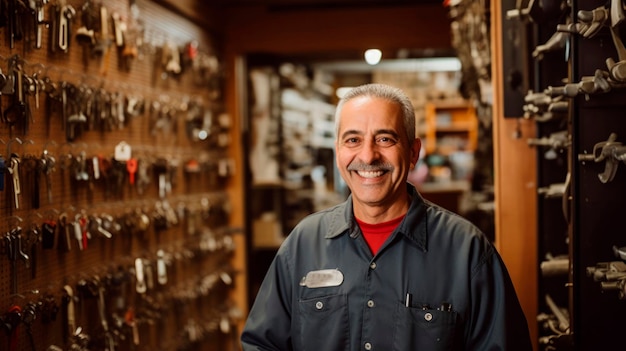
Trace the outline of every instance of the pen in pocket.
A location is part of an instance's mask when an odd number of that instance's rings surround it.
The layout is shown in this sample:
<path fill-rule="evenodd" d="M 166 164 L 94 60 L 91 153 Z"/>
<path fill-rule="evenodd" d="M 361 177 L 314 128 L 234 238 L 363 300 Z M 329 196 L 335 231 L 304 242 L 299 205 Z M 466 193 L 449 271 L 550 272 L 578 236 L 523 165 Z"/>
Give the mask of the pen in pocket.
<path fill-rule="evenodd" d="M 411 307 L 412 301 L 412 294 L 408 293 L 406 293 L 405 303 L 405 307 Z"/>

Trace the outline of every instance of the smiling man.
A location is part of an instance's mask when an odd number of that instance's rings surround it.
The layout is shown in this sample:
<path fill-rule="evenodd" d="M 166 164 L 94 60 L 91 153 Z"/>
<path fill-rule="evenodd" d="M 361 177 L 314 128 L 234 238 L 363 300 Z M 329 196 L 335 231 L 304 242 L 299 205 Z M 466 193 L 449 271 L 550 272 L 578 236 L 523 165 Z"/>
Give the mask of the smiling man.
<path fill-rule="evenodd" d="M 415 116 L 411 103 L 401 90 L 382 84 L 368 84 L 351 89 L 339 102 L 336 113 L 336 164 L 351 193 L 345 202 L 329 209 L 309 215 L 296 226 L 279 249 L 268 271 L 249 315 L 241 339 L 244 350 L 294 350 L 303 351 L 366 350 L 397 351 L 420 350 L 532 350 L 527 323 L 505 266 L 494 247 L 478 229 L 463 218 L 423 199 L 406 180 L 418 160 L 421 143 L 415 136 Z"/>

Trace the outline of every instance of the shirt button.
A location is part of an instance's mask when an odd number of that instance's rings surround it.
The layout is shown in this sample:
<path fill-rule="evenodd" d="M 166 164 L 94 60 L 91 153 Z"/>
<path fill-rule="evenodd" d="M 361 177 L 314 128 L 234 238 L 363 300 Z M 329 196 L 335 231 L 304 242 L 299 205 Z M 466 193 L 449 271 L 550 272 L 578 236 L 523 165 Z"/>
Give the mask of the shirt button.
<path fill-rule="evenodd" d="M 372 262 L 370 265 L 370 268 L 373 269 L 371 270 L 376 269 L 377 265 L 375 262 Z"/>
<path fill-rule="evenodd" d="M 364 345 L 365 350 L 371 350 L 372 348 L 372 344 L 368 342 L 367 341 Z"/>
<path fill-rule="evenodd" d="M 433 317 L 431 313 L 427 313 L 424 315 L 424 319 L 427 321 L 431 321 Z"/>
<path fill-rule="evenodd" d="M 321 310 L 324 306 L 323 302 L 319 301 L 315 304 L 316 309 Z"/>
<path fill-rule="evenodd" d="M 368 300 L 367 302 L 367 306 L 371 308 L 372 306 L 373 308 L 375 304 L 373 300 Z"/>

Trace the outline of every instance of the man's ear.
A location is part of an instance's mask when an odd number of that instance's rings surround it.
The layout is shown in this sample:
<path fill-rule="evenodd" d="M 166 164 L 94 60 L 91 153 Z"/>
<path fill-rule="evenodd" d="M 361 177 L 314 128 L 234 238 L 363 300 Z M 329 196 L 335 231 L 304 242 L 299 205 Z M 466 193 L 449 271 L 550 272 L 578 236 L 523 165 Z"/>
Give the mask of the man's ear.
<path fill-rule="evenodd" d="M 411 147 L 411 156 L 410 160 L 413 165 L 416 165 L 419 159 L 421 148 L 421 139 L 416 137 Z"/>

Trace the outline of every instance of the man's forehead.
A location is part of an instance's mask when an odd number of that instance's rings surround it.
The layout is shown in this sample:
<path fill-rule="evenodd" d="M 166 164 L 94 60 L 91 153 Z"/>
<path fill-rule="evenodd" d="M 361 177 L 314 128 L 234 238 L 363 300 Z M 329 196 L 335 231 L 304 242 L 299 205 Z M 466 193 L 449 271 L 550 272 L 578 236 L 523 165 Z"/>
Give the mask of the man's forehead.
<path fill-rule="evenodd" d="M 360 106 L 345 106 L 340 113 L 339 128 L 358 128 L 358 126 L 372 128 L 383 127 L 387 129 L 393 126 L 395 128 L 402 128 L 402 123 L 401 112 L 399 108 L 395 108 L 390 105 L 386 106 L 382 105 L 373 106 L 370 108 L 362 105 Z"/>

